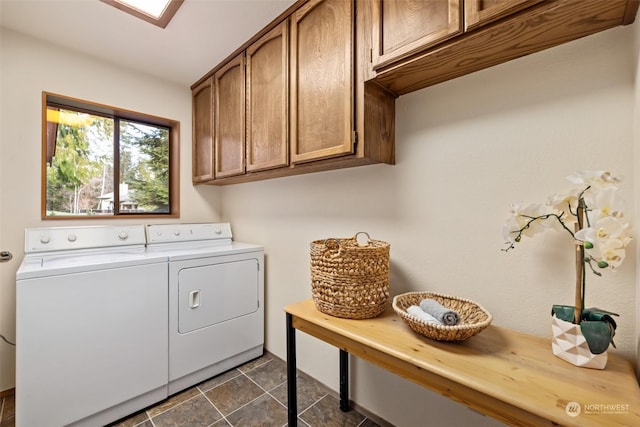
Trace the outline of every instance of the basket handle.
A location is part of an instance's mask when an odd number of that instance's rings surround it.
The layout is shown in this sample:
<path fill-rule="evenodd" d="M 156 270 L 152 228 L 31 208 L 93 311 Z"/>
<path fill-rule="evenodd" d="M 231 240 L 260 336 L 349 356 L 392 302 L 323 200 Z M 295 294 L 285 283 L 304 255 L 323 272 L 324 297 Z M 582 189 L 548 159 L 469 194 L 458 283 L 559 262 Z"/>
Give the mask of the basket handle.
<path fill-rule="evenodd" d="M 333 257 L 334 257 L 340 254 L 341 246 L 341 240 L 337 238 L 326 238 L 323 244 L 327 248 L 324 253 L 326 257 L 327 253 L 328 254 Z"/>
<path fill-rule="evenodd" d="M 327 249 L 325 252 L 325 256 L 328 253 L 333 257 L 340 255 L 342 248 L 342 244 L 341 239 L 335 238 L 328 238 L 324 240 L 324 244 Z M 371 238 L 367 232 L 359 232 L 354 235 L 354 237 L 349 239 L 354 241 L 360 246 L 369 246 L 371 243 Z M 367 236 L 367 240 L 366 245 L 361 245 L 358 241 L 358 237 L 361 233 Z"/>
<path fill-rule="evenodd" d="M 371 239 L 368 233 L 366 232 L 359 232 L 355 234 L 353 238 L 359 246 L 369 246 L 371 242 Z M 366 245 L 361 245 L 359 241 L 358 243 L 358 236 L 361 234 L 363 234 L 367 236 L 367 240 Z"/>

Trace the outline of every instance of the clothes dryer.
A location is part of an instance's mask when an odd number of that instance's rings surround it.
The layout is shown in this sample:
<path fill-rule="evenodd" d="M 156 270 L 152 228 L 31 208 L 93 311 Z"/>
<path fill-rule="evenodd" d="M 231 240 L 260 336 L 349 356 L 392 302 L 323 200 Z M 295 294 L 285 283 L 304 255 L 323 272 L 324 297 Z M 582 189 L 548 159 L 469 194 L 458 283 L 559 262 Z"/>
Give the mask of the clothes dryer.
<path fill-rule="evenodd" d="M 229 223 L 207 223 L 203 224 L 164 224 L 147 226 L 147 249 L 149 253 L 166 255 L 168 259 L 169 281 L 169 395 L 174 393 L 262 355 L 264 340 L 264 251 L 263 246 L 233 241 Z"/>

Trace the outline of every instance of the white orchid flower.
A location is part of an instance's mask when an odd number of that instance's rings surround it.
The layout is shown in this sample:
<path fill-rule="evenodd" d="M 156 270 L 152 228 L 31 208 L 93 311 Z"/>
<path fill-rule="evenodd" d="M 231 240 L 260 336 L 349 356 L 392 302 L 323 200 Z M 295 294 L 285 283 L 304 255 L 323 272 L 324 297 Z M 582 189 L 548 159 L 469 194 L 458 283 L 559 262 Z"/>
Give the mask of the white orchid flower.
<path fill-rule="evenodd" d="M 604 217 L 597 222 L 593 227 L 588 227 L 578 231 L 575 236 L 577 240 L 585 242 L 585 250 L 587 254 L 597 261 L 600 266 L 615 268 L 619 266 L 625 258 L 626 254 L 625 248 L 631 240 L 629 232 L 629 224 L 620 218 L 612 217 Z M 603 260 L 607 265 L 601 264 Z"/>
<path fill-rule="evenodd" d="M 577 171 L 576 173 L 567 177 L 568 181 L 574 184 L 596 187 L 600 187 L 617 183 L 622 180 L 618 177 L 614 176 L 610 171 Z"/>
<path fill-rule="evenodd" d="M 557 193 L 552 196 L 548 198 L 547 205 L 559 213 L 561 212 L 570 213 L 571 211 L 575 211 L 578 204 L 578 197 L 582 189 L 575 188 L 565 193 Z M 575 222 L 575 218 L 570 215 L 566 215 L 563 219 L 566 223 L 570 223 Z"/>
<path fill-rule="evenodd" d="M 626 221 L 621 218 L 610 216 L 598 220 L 593 228 L 596 230 L 596 238 L 601 241 L 611 239 L 618 239 L 627 243 L 630 241 L 629 230 L 630 226 Z"/>
<path fill-rule="evenodd" d="M 503 235 L 506 242 L 515 243 L 516 235 L 521 234 L 530 237 L 551 225 L 549 219 L 536 219 L 555 212 L 549 208 L 541 204 L 511 204 L 510 216 L 505 223 L 503 227 Z"/>
<path fill-rule="evenodd" d="M 618 239 L 609 239 L 605 244 L 601 246 L 601 254 L 602 258 L 608 265 L 611 269 L 615 269 L 621 265 L 626 255 L 625 245 Z"/>
<path fill-rule="evenodd" d="M 625 249 L 631 240 L 630 226 L 622 212 L 622 201 L 618 194 L 617 184 L 621 180 L 607 171 L 579 171 L 566 178 L 577 186 L 564 193 L 558 193 L 550 197 L 546 205 L 534 204 L 512 204 L 510 215 L 503 228 L 503 235 L 510 248 L 524 236 L 530 237 L 546 228 L 559 226 L 570 234 L 575 240 L 583 243 L 588 262 L 596 261 L 600 268 L 617 268 L 627 255 Z M 580 214 L 578 204 L 584 208 L 585 222 L 580 224 L 581 229 L 574 232 L 574 227 Z"/>
<path fill-rule="evenodd" d="M 595 229 L 592 227 L 587 227 L 589 228 L 584 228 L 576 232 L 575 236 L 576 240 L 584 243 L 588 243 L 587 246 L 594 246 L 598 244 L 597 234 Z M 591 249 L 588 247 L 584 248 L 587 249 Z"/>
<path fill-rule="evenodd" d="M 591 220 L 596 222 L 606 217 L 622 218 L 624 216 L 622 211 L 623 205 L 623 201 L 619 196 L 617 187 L 612 186 L 610 187 L 604 188 L 588 196 L 587 205 L 594 207 L 590 211 L 589 216 Z"/>

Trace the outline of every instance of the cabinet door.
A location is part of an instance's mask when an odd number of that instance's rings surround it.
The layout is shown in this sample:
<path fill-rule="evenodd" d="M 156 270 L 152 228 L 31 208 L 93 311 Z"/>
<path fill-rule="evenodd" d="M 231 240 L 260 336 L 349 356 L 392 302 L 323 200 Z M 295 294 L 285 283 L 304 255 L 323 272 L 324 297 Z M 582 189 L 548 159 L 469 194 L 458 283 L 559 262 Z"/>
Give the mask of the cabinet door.
<path fill-rule="evenodd" d="M 291 159 L 293 163 L 303 162 L 353 153 L 352 137 L 354 133 L 353 116 L 354 79 L 353 56 L 354 8 L 353 1 L 337 0 L 311 0 L 293 13 L 291 19 L 291 90 L 290 108 L 291 116 Z"/>
<path fill-rule="evenodd" d="M 372 61 L 373 69 L 377 70 L 391 63 L 409 56 L 454 36 L 462 32 L 461 5 L 462 0 L 374 0 L 372 7 Z"/>
<path fill-rule="evenodd" d="M 215 151 L 215 178 L 244 174 L 245 134 L 245 84 L 244 53 L 232 60 L 214 74 L 215 122 L 214 137 Z"/>
<path fill-rule="evenodd" d="M 482 25 L 516 12 L 537 3 L 543 0 L 465 0 L 465 32 Z"/>
<path fill-rule="evenodd" d="M 288 164 L 288 23 L 286 19 L 282 24 L 275 28 L 247 49 L 246 53 L 247 103 L 247 123 L 246 127 L 247 137 L 246 171 L 255 171 L 280 167 Z"/>
<path fill-rule="evenodd" d="M 209 78 L 192 90 L 192 110 L 193 114 L 192 123 L 192 181 L 195 183 L 208 181 L 214 179 L 213 164 L 213 110 L 214 106 L 213 101 L 213 79 Z"/>

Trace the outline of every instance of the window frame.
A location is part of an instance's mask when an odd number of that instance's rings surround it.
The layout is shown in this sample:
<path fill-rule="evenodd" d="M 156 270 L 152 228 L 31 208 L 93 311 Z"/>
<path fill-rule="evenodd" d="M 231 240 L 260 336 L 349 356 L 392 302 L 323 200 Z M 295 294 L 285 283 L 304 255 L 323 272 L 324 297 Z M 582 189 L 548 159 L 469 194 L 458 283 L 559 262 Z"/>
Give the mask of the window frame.
<path fill-rule="evenodd" d="M 43 91 L 42 96 L 41 192 L 41 220 L 76 220 L 83 219 L 92 220 L 133 219 L 152 218 L 156 219 L 167 218 L 180 218 L 180 194 L 179 190 L 180 162 L 179 156 L 180 138 L 180 122 L 175 120 L 165 118 L 66 96 Z M 168 128 L 169 134 L 169 213 L 134 213 L 120 212 L 107 215 L 60 215 L 48 216 L 46 208 L 47 194 L 47 109 L 48 105 L 54 105 L 101 116 L 105 116 L 116 119 L 134 121 L 146 124 Z M 115 190 L 117 190 L 120 178 L 114 175 L 118 182 L 114 182 Z M 119 160 L 119 154 L 114 160 L 114 166 Z"/>
<path fill-rule="evenodd" d="M 184 0 L 170 0 L 161 15 L 157 18 L 143 11 L 116 0 L 100 0 L 100 1 L 135 17 L 164 29 L 168 24 L 182 4 Z"/>

